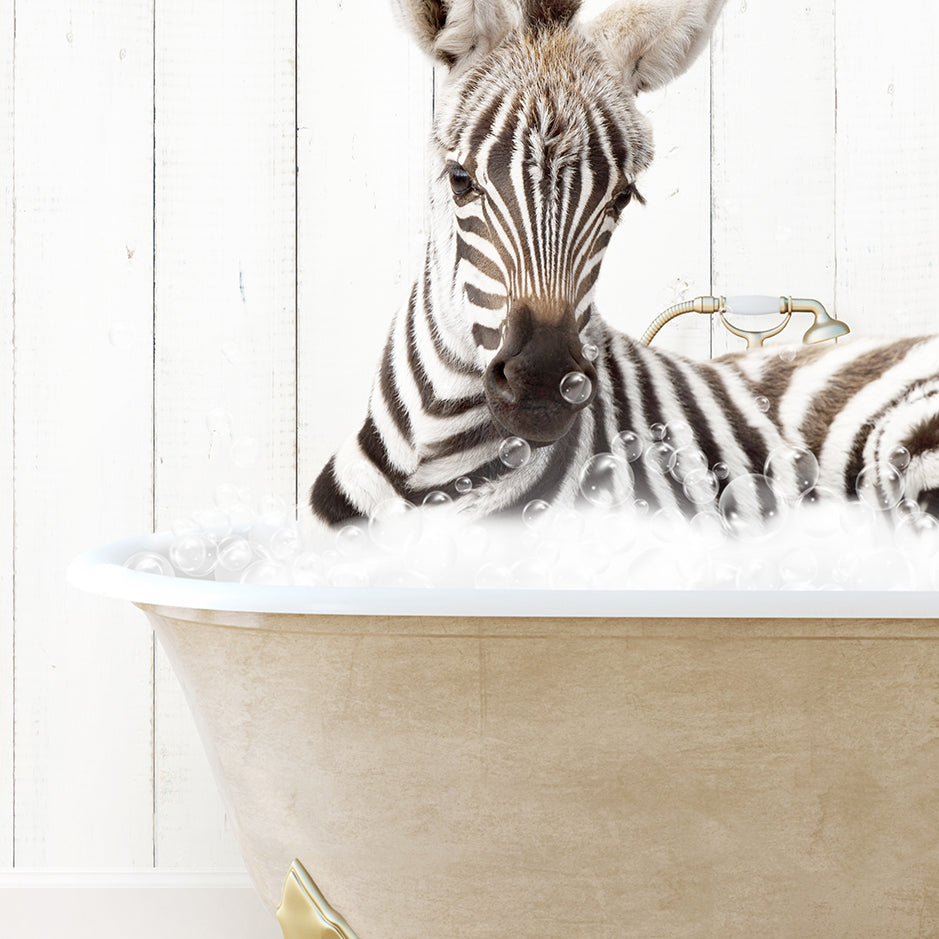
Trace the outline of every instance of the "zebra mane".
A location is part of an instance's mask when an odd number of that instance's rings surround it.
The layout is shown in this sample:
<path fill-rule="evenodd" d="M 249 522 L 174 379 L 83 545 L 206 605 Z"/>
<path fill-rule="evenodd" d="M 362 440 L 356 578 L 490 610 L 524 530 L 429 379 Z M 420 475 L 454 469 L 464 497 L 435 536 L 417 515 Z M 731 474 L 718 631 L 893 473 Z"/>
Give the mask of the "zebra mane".
<path fill-rule="evenodd" d="M 527 12 L 528 22 L 534 27 L 546 25 L 568 26 L 581 7 L 582 0 L 527 0 Z"/>

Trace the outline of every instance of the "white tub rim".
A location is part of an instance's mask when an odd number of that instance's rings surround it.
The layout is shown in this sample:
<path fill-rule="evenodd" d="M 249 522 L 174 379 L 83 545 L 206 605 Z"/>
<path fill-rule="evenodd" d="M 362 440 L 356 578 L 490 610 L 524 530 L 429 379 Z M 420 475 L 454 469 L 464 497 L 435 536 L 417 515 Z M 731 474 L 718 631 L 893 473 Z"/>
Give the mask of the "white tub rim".
<path fill-rule="evenodd" d="M 97 595 L 155 606 L 253 613 L 404 616 L 632 618 L 913 619 L 939 620 L 939 591 L 831 590 L 571 590 L 525 589 L 497 590 L 439 588 L 349 588 L 252 585 L 146 574 L 123 567 L 124 561 L 139 550 L 165 553 L 174 535 L 164 532 L 121 539 L 87 550 L 70 563 L 67 576 L 72 586 Z"/>

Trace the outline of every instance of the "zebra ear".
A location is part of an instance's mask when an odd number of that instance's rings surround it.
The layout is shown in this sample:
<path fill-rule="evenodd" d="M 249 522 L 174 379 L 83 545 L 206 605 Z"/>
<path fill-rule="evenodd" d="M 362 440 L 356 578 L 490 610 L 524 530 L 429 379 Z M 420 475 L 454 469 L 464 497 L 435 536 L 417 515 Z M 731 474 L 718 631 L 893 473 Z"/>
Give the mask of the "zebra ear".
<path fill-rule="evenodd" d="M 706 45 L 725 0 L 620 0 L 586 26 L 588 34 L 620 69 L 634 93 L 658 88 L 684 72 Z"/>
<path fill-rule="evenodd" d="M 452 67 L 472 54 L 485 54 L 496 46 L 511 32 L 523 23 L 522 0 L 392 0 L 398 18 L 426 53 Z"/>

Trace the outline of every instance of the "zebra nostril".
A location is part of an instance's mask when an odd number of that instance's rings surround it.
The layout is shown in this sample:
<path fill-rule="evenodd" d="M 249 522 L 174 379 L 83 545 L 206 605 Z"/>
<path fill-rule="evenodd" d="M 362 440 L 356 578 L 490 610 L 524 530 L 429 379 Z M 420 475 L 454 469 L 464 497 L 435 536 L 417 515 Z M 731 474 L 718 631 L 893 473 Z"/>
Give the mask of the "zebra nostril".
<path fill-rule="evenodd" d="M 509 405 L 515 404 L 516 398 L 506 374 L 505 361 L 496 360 L 488 368 L 486 385 L 488 392 Z"/>

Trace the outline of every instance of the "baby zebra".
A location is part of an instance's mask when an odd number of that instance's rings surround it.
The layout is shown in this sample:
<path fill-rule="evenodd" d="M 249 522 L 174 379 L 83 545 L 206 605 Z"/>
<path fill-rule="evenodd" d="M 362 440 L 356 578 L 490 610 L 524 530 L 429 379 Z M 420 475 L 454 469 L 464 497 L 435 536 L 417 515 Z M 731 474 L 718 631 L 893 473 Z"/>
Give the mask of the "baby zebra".
<path fill-rule="evenodd" d="M 621 0 L 589 24 L 575 21 L 579 0 L 397 0 L 401 19 L 424 49 L 451 69 L 447 86 L 439 97 L 432 141 L 431 227 L 422 271 L 391 326 L 364 423 L 327 464 L 311 489 L 313 515 L 331 525 L 370 514 L 381 502 L 398 496 L 417 504 L 439 490 L 481 515 L 520 509 L 535 499 L 562 506 L 581 499 L 581 470 L 592 455 L 643 447 L 653 455 L 633 462 L 630 499 L 691 514 L 740 474 L 762 473 L 767 456 L 779 446 L 806 448 L 818 458 L 821 486 L 852 498 L 862 468 L 873 492 L 891 504 L 897 476 L 890 455 L 904 454 L 905 496 L 939 516 L 939 338 L 910 338 L 884 343 L 856 340 L 779 355 L 767 348 L 702 363 L 647 347 L 609 327 L 594 309 L 593 294 L 605 247 L 631 200 L 640 200 L 635 181 L 653 158 L 649 126 L 636 107 L 637 93 L 659 87 L 685 70 L 706 44 L 724 0 Z M 656 442 L 680 446 L 691 470 L 703 471 L 704 497 L 689 487 L 670 450 L 661 447 L 671 466 L 656 466 Z M 500 459 L 500 444 L 509 437 L 508 460 Z"/>

